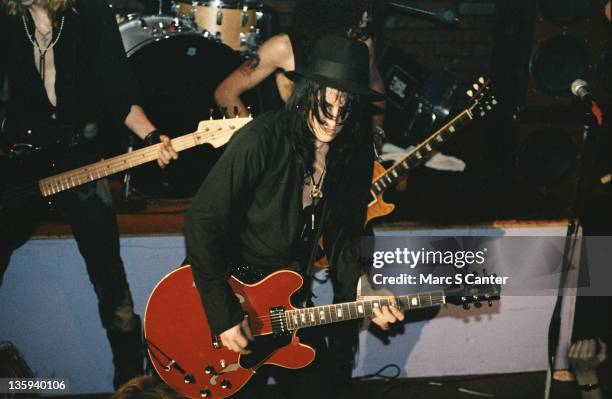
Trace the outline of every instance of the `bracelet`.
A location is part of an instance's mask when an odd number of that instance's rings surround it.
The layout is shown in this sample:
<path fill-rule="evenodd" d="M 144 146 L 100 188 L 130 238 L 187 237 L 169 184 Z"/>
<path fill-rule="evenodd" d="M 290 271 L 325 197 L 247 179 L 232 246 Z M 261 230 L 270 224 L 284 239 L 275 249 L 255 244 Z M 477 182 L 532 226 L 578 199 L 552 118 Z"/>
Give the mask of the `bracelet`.
<path fill-rule="evenodd" d="M 599 382 L 594 384 L 589 384 L 579 385 L 577 386 L 578 390 L 582 391 L 583 392 L 590 392 L 600 388 Z"/>
<path fill-rule="evenodd" d="M 143 140 L 149 145 L 151 145 L 156 144 L 160 142 L 160 135 L 159 131 L 156 129 L 146 135 Z"/>

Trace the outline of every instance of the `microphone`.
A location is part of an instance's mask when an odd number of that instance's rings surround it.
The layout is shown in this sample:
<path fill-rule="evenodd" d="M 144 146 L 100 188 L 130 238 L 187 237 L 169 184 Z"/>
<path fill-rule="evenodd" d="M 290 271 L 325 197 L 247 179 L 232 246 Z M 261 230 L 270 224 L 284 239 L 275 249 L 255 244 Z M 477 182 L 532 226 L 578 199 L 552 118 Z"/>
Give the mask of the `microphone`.
<path fill-rule="evenodd" d="M 417 8 L 403 3 L 402 0 L 394 1 L 387 4 L 390 8 L 398 11 L 405 12 L 415 15 L 415 16 L 429 18 L 435 20 L 440 23 L 447 25 L 453 25 L 457 23 L 458 19 L 454 12 L 450 10 L 443 11 L 438 13 L 427 10 Z"/>
<path fill-rule="evenodd" d="M 580 79 L 576 79 L 571 85 L 571 91 L 575 96 L 579 97 L 589 111 L 589 114 L 592 115 L 594 121 L 601 127 L 603 123 L 603 114 L 600 108 L 593 98 L 586 81 Z"/>
<path fill-rule="evenodd" d="M 580 100 L 585 101 L 590 103 L 592 100 L 592 96 L 589 89 L 587 82 L 581 79 L 576 79 L 571 85 L 571 93 L 580 98 Z"/>

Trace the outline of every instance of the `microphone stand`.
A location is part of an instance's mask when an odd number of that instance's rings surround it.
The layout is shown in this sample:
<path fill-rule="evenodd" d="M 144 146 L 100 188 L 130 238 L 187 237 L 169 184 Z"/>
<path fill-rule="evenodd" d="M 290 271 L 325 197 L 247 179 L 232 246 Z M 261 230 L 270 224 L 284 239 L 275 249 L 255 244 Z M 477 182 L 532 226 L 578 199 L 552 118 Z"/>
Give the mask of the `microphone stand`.
<path fill-rule="evenodd" d="M 568 222 L 558 290 L 558 295 L 549 326 L 548 335 L 548 345 L 549 367 L 545 387 L 545 399 L 551 398 L 552 388 L 552 376 L 554 369 L 560 334 L 561 316 L 561 309 L 564 296 L 564 289 L 578 240 L 578 235 L 581 225 L 581 218 L 587 192 L 589 175 L 594 170 L 597 144 L 599 140 L 600 131 L 597 119 L 591 109 L 591 104 L 586 101 L 582 101 L 584 105 L 584 119 L 583 140 L 584 144 L 578 165 L 578 178 L 568 216 Z"/>
<path fill-rule="evenodd" d="M 416 16 L 421 17 L 429 18 L 447 25 L 453 25 L 457 23 L 458 19 L 453 11 L 449 10 L 439 13 L 417 8 L 397 1 L 390 1 L 387 5 L 392 8 L 409 13 Z"/>

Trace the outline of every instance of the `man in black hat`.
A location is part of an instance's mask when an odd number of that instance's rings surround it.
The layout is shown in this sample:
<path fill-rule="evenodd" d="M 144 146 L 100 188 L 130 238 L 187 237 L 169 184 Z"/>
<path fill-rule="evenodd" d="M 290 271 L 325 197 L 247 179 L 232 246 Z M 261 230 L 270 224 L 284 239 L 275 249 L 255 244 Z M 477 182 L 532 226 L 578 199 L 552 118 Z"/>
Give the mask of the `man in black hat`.
<path fill-rule="evenodd" d="M 325 251 L 330 261 L 330 274 L 334 287 L 334 301 L 341 302 L 355 299 L 357 281 L 361 273 L 357 248 L 369 199 L 373 160 L 371 138 L 365 102 L 380 98 L 380 94 L 369 89 L 368 48 L 357 40 L 331 36 L 322 39 L 315 47 L 308 64 L 287 75 L 296 82 L 294 91 L 284 110 L 262 115 L 236 133 L 198 192 L 186 217 L 186 244 L 196 283 L 213 333 L 219 336 L 223 345 L 236 352 L 245 353 L 252 336 L 238 301 L 226 281 L 230 273 L 247 283 L 252 283 L 281 268 L 289 268 L 309 277 L 316 254 L 316 243 L 322 234 L 325 238 Z M 273 370 L 274 377 L 287 389 L 287 397 L 311 397 L 314 391 L 318 397 L 337 397 L 332 387 L 341 385 L 334 376 L 330 352 L 320 331 L 314 331 L 311 336 L 301 338 L 317 349 L 316 360 L 302 370 Z M 254 379 L 239 393 L 239 397 L 258 397 L 266 382 L 265 373 L 260 369 Z M 404 316 L 395 308 L 383 307 L 372 321 L 383 328 Z M 309 301 L 309 293 L 303 292 L 300 299 L 303 305 Z"/>

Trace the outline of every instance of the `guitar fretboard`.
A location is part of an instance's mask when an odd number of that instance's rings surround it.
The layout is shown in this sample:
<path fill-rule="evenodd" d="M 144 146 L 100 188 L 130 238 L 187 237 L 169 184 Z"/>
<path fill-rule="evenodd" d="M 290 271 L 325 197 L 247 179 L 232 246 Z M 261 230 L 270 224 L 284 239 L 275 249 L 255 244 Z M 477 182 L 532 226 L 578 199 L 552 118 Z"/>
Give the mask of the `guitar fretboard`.
<path fill-rule="evenodd" d="M 47 197 L 80 185 L 112 175 L 149 162 L 156 160 L 158 156 L 160 144 L 156 144 L 125 154 L 103 160 L 72 170 L 39 180 L 38 184 L 42 197 Z M 233 134 L 252 118 L 236 118 L 216 121 L 214 120 L 201 122 L 198 131 L 175 138 L 171 140 L 173 148 L 178 152 L 206 143 L 218 147 L 227 143 Z"/>
<path fill-rule="evenodd" d="M 469 109 L 462 112 L 418 146 L 411 151 L 408 155 L 391 167 L 382 175 L 372 182 L 371 191 L 377 195 L 382 195 L 387 188 L 396 184 L 400 177 L 411 169 L 417 166 L 426 160 L 432 153 L 438 149 L 460 129 L 472 119 L 472 115 Z"/>
<path fill-rule="evenodd" d="M 372 316 L 374 308 L 391 304 L 392 297 L 377 297 L 374 299 L 366 299 L 358 301 L 299 309 L 285 311 L 286 324 L 289 330 L 295 330 L 301 328 L 317 326 L 350 320 L 363 318 Z M 433 292 L 411 295 L 399 296 L 395 297 L 398 307 L 402 310 L 407 310 L 437 306 L 445 304 L 445 295 L 443 290 Z"/>

